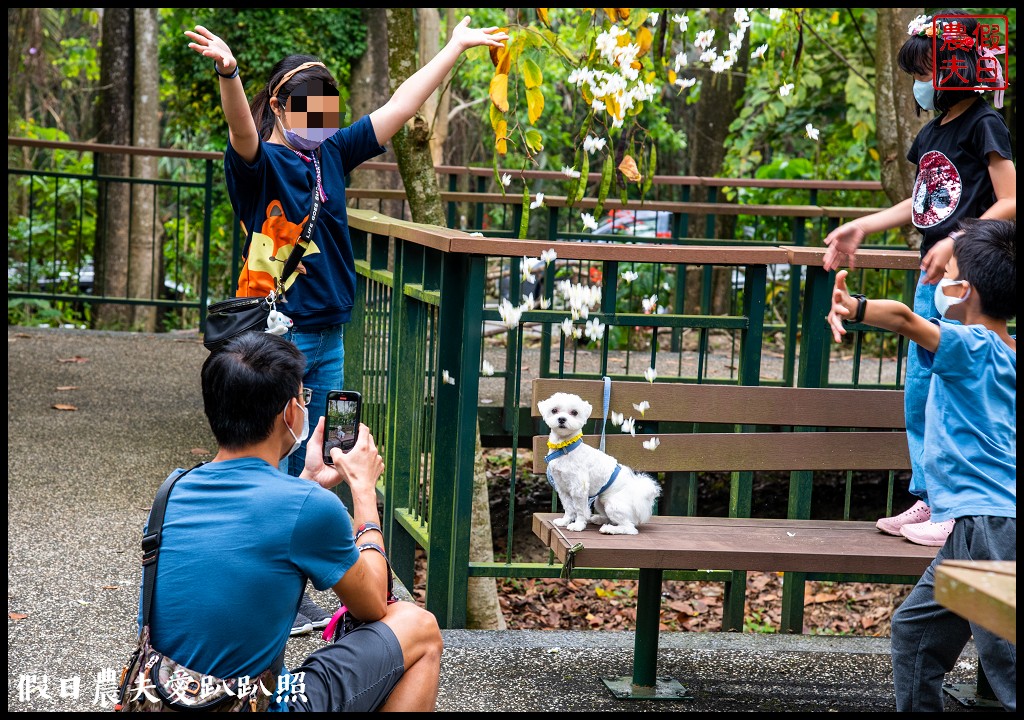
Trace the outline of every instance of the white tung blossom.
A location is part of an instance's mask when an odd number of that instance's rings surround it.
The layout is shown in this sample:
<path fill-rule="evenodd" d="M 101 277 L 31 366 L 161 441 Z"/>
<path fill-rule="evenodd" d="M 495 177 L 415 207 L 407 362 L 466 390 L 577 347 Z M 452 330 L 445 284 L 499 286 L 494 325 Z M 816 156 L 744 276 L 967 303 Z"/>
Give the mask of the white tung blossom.
<path fill-rule="evenodd" d="M 615 426 L 621 426 L 624 421 L 624 415 L 615 411 L 611 411 L 610 416 L 611 423 Z"/>
<path fill-rule="evenodd" d="M 642 299 L 642 303 L 645 314 L 657 313 L 658 301 L 658 297 L 656 294 Z"/>
<path fill-rule="evenodd" d="M 696 78 L 678 78 L 675 83 L 678 86 L 682 89 L 684 89 L 692 87 L 696 84 L 697 80 Z"/>
<path fill-rule="evenodd" d="M 648 16 L 648 20 L 652 26 L 656 26 L 660 17 L 660 13 L 656 12 L 651 12 Z"/>
<path fill-rule="evenodd" d="M 685 33 L 687 29 L 688 25 L 688 17 L 685 13 L 683 14 L 674 14 L 671 19 L 673 22 L 678 24 L 681 33 Z"/>
<path fill-rule="evenodd" d="M 597 98 L 594 98 L 591 104 L 592 108 L 596 114 L 606 110 L 606 104 L 601 100 Z"/>
<path fill-rule="evenodd" d="M 540 256 L 540 260 L 546 265 L 550 264 L 550 263 L 555 261 L 557 257 L 557 252 L 552 248 L 541 252 Z M 543 198 L 543 194 L 538 194 L 538 198 Z"/>
<path fill-rule="evenodd" d="M 519 325 L 522 313 L 522 309 L 511 304 L 507 298 L 503 298 L 498 307 L 498 311 L 503 325 L 510 330 L 515 329 Z"/>
<path fill-rule="evenodd" d="M 604 335 L 606 325 L 602 323 L 596 318 L 587 321 L 586 326 L 585 333 L 590 340 L 596 342 L 600 340 Z"/>
<path fill-rule="evenodd" d="M 521 305 L 520 304 L 520 309 L 527 312 L 532 311 L 536 305 L 536 302 L 534 298 L 533 293 L 523 296 L 523 301 Z"/>
<path fill-rule="evenodd" d="M 596 230 L 598 226 L 597 222 L 591 214 L 587 213 L 581 213 L 580 218 L 585 228 L 591 230 Z"/>
<path fill-rule="evenodd" d="M 653 451 L 660 445 L 660 439 L 657 437 L 653 437 L 648 440 L 642 443 L 644 448 Z"/>
<path fill-rule="evenodd" d="M 718 57 L 717 48 L 710 48 L 706 50 L 700 55 L 699 59 L 701 62 L 710 63 L 714 61 Z"/>
<path fill-rule="evenodd" d="M 698 32 L 694 42 L 695 46 L 705 50 L 709 48 L 714 39 L 715 33 L 715 28 L 710 29 Z"/>
<path fill-rule="evenodd" d="M 650 403 L 645 400 L 638 404 L 634 403 L 633 406 L 644 418 L 646 410 L 650 408 Z"/>
<path fill-rule="evenodd" d="M 676 54 L 675 60 L 674 69 L 677 74 L 684 66 L 685 68 L 688 64 L 688 58 L 685 52 L 681 51 Z"/>
<path fill-rule="evenodd" d="M 561 171 L 563 175 L 567 177 L 573 179 L 581 177 L 581 172 L 569 166 L 563 166 Z"/>
<path fill-rule="evenodd" d="M 631 435 L 635 437 L 636 432 L 635 429 L 635 419 L 632 417 L 628 417 L 630 418 L 624 420 L 621 426 L 621 431 L 624 433 L 628 432 Z"/>
<path fill-rule="evenodd" d="M 806 132 L 809 138 L 814 141 L 818 141 L 819 139 L 820 131 L 813 127 L 812 123 L 807 123 L 805 127 Z"/>
<path fill-rule="evenodd" d="M 627 270 L 621 273 L 621 278 L 628 284 L 637 279 L 639 276 L 638 272 Z"/>
<path fill-rule="evenodd" d="M 533 274 L 537 268 L 543 264 L 540 258 L 532 258 L 524 255 L 521 267 L 521 277 L 523 281 L 529 281 L 535 278 Z"/>
<path fill-rule="evenodd" d="M 442 375 L 442 380 L 443 384 L 455 385 L 455 380 L 447 370 L 443 370 Z"/>
<path fill-rule="evenodd" d="M 779 87 L 779 92 L 780 96 L 785 97 L 789 95 L 796 86 L 792 83 L 786 83 Z"/>
<path fill-rule="evenodd" d="M 768 44 L 762 44 L 757 47 L 755 51 L 751 55 L 751 59 L 763 59 L 764 55 L 768 48 Z"/>
<path fill-rule="evenodd" d="M 492 363 L 485 359 L 482 362 L 482 371 L 481 371 L 484 376 L 493 376 L 495 372 L 495 369 Z"/>
<path fill-rule="evenodd" d="M 501 182 L 503 186 L 507 187 L 510 185 L 512 178 L 510 174 L 506 173 L 501 175 Z"/>
<path fill-rule="evenodd" d="M 562 321 L 561 326 L 561 330 L 564 335 L 568 336 L 572 334 L 574 327 L 573 320 L 567 317 Z"/>
<path fill-rule="evenodd" d="M 537 193 L 534 201 L 529 205 L 530 209 L 537 209 L 543 207 L 544 201 L 544 193 Z"/>
<path fill-rule="evenodd" d="M 605 138 L 598 138 L 588 135 L 584 141 L 584 150 L 591 154 L 597 151 L 604 149 L 607 141 Z"/>
<path fill-rule="evenodd" d="M 655 368 L 649 367 L 644 373 L 644 377 L 648 382 L 653 383 L 656 378 L 657 378 L 658 374 Z"/>

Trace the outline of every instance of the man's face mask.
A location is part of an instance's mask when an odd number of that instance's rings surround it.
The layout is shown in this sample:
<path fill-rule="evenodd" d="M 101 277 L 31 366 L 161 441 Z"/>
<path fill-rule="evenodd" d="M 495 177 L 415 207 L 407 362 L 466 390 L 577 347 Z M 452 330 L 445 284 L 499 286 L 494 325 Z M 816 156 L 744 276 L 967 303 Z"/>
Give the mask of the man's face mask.
<path fill-rule="evenodd" d="M 340 127 L 340 100 L 338 90 L 322 80 L 313 79 L 302 84 L 289 96 L 285 108 L 291 129 L 285 131 L 285 139 L 290 145 L 301 150 L 312 151 L 338 131 Z"/>

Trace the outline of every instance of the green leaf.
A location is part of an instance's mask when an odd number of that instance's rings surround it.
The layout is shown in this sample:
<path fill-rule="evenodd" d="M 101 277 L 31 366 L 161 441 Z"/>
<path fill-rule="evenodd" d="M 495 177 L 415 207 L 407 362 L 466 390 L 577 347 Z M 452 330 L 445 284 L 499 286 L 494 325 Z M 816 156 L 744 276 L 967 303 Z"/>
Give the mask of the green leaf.
<path fill-rule="evenodd" d="M 642 198 L 648 193 L 652 186 L 656 168 L 656 146 L 652 144 L 647 167 L 642 184 L 641 194 Z"/>

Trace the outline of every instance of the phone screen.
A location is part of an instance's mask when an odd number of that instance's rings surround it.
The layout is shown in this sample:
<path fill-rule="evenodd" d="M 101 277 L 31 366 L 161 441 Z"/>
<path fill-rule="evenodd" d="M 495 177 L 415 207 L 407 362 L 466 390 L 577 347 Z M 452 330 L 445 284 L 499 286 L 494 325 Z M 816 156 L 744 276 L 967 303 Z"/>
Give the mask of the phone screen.
<path fill-rule="evenodd" d="M 350 451 L 356 442 L 360 418 L 360 400 L 354 393 L 349 396 L 343 393 L 328 393 L 325 421 L 324 462 L 331 465 L 330 450 L 336 446 L 344 452 Z"/>

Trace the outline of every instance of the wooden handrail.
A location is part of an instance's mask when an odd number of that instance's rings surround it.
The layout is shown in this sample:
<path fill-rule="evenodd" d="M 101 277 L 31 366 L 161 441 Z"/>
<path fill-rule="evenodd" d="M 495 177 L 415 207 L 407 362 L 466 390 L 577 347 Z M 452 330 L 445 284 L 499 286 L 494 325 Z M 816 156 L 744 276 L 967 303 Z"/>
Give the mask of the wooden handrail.
<path fill-rule="evenodd" d="M 684 264 L 712 264 L 728 266 L 755 264 L 786 264 L 820 266 L 825 249 L 794 246 L 711 246 L 658 244 L 641 242 L 617 243 L 573 240 L 553 241 L 526 239 L 492 238 L 471 235 L 460 230 L 421 224 L 395 219 L 374 211 L 350 208 L 348 218 L 351 228 L 378 235 L 383 235 L 409 241 L 445 252 L 508 257 L 525 256 L 538 257 L 543 250 L 554 249 L 560 258 L 567 259 Z M 857 268 L 917 270 L 920 261 L 918 252 L 907 250 L 863 250 L 857 253 Z"/>
<path fill-rule="evenodd" d="M 162 157 L 172 157 L 185 159 L 206 160 L 223 160 L 224 152 L 195 151 L 163 148 L 150 148 L 144 147 L 94 143 L 47 141 L 35 139 L 19 138 L 8 136 L 8 145 L 41 148 L 69 150 L 107 154 L 119 154 Z"/>

